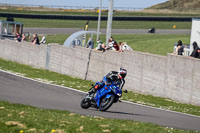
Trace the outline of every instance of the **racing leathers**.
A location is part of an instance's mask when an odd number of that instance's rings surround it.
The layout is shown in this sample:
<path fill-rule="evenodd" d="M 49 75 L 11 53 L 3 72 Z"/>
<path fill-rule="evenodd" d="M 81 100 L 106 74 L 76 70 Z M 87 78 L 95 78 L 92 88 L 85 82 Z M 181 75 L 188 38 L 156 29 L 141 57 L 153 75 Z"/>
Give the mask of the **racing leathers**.
<path fill-rule="evenodd" d="M 103 81 L 100 82 L 99 85 L 93 87 L 88 93 L 91 94 L 96 92 L 96 90 L 101 88 L 105 86 L 103 85 L 107 85 L 108 86 L 112 84 L 112 81 L 115 85 L 119 85 L 119 89 L 123 90 L 122 89 L 124 85 L 125 83 L 125 82 L 124 78 L 119 74 L 120 73 L 116 71 L 113 71 L 109 72 L 106 76 L 106 80 L 105 82 Z"/>

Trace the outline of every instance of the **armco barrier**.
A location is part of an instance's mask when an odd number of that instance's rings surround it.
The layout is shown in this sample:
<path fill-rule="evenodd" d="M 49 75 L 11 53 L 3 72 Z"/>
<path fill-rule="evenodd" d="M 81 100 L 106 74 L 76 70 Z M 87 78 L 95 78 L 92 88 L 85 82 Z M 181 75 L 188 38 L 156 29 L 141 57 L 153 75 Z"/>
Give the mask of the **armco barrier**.
<path fill-rule="evenodd" d="M 48 45 L 33 45 L 29 43 L 20 43 L 12 41 L 4 40 L 0 40 L 0 58 L 17 62 L 33 66 L 39 68 L 45 68 L 60 73 L 78 77 L 84 79 L 96 81 L 101 80 L 103 76 L 112 70 L 117 70 L 121 67 L 125 67 L 128 71 L 128 76 L 127 74 L 125 88 L 129 90 L 136 91 L 145 94 L 150 94 L 155 96 L 159 96 L 172 99 L 180 102 L 193 104 L 200 105 L 200 60 L 192 58 L 168 54 L 166 57 L 162 56 L 139 52 L 132 51 L 128 51 L 121 53 L 111 51 L 107 51 L 103 53 L 97 51 L 84 48 L 69 48 L 59 45 L 54 44 Z"/>

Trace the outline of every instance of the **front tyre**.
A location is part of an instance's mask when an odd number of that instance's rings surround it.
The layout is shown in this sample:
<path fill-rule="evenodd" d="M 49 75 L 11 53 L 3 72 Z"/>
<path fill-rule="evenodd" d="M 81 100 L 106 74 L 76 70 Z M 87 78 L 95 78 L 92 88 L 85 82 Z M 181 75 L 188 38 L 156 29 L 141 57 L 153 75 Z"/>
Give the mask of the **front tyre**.
<path fill-rule="evenodd" d="M 108 98 L 107 99 L 105 95 L 101 101 L 99 108 L 100 111 L 105 111 L 111 107 L 114 101 L 115 97 L 116 96 L 112 95 Z"/>
<path fill-rule="evenodd" d="M 90 106 L 90 104 L 87 98 L 83 98 L 85 99 L 82 99 L 81 104 L 80 104 L 83 109 L 88 109 Z"/>

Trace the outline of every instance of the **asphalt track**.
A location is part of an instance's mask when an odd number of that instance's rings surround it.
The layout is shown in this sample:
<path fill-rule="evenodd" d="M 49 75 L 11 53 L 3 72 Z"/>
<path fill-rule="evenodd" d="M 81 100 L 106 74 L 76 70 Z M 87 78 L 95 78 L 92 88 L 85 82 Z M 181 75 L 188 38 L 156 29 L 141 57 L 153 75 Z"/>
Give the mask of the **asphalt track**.
<path fill-rule="evenodd" d="M 33 34 L 37 33 L 35 34 L 71 34 L 78 31 L 83 30 L 84 29 L 78 28 L 24 28 L 24 32 Z M 148 34 L 148 29 L 112 29 L 112 34 Z M 155 34 L 190 34 L 191 32 L 191 30 L 189 29 L 158 29 Z M 106 29 L 102 29 L 99 31 L 103 34 L 107 33 L 106 32 Z M 96 31 L 96 29 L 95 29 L 91 29 L 89 30 Z"/>
<path fill-rule="evenodd" d="M 6 101 L 10 101 L 12 103 L 19 103 L 47 109 L 51 109 L 66 110 L 71 112 L 78 113 L 84 115 L 98 116 L 102 117 L 111 118 L 123 119 L 154 123 L 166 127 L 171 127 L 179 129 L 190 130 L 196 130 L 200 131 L 200 117 L 186 114 L 163 110 L 131 103 L 123 102 L 114 104 L 107 112 L 101 112 L 96 109 L 90 108 L 86 110 L 80 107 L 80 102 L 85 94 L 82 92 L 73 90 L 69 88 L 46 84 L 29 79 L 20 77 L 0 70 L 0 100 Z"/>

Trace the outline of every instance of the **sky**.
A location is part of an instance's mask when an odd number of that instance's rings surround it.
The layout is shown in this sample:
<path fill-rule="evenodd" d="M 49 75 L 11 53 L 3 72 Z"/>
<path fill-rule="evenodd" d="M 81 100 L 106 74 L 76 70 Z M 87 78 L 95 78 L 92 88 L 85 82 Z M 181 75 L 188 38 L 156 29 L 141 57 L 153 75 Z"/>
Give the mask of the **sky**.
<path fill-rule="evenodd" d="M 0 0 L 0 3 L 13 4 L 18 4 L 35 5 L 43 5 L 60 6 L 81 6 L 94 7 L 98 7 L 99 5 L 99 1 L 101 0 Z M 123 7 L 140 8 L 145 8 L 156 4 L 161 3 L 168 1 L 169 0 L 114 0 L 114 7 Z M 102 0 L 103 2 L 102 4 L 104 8 L 109 6 L 109 1 L 111 0 Z"/>

